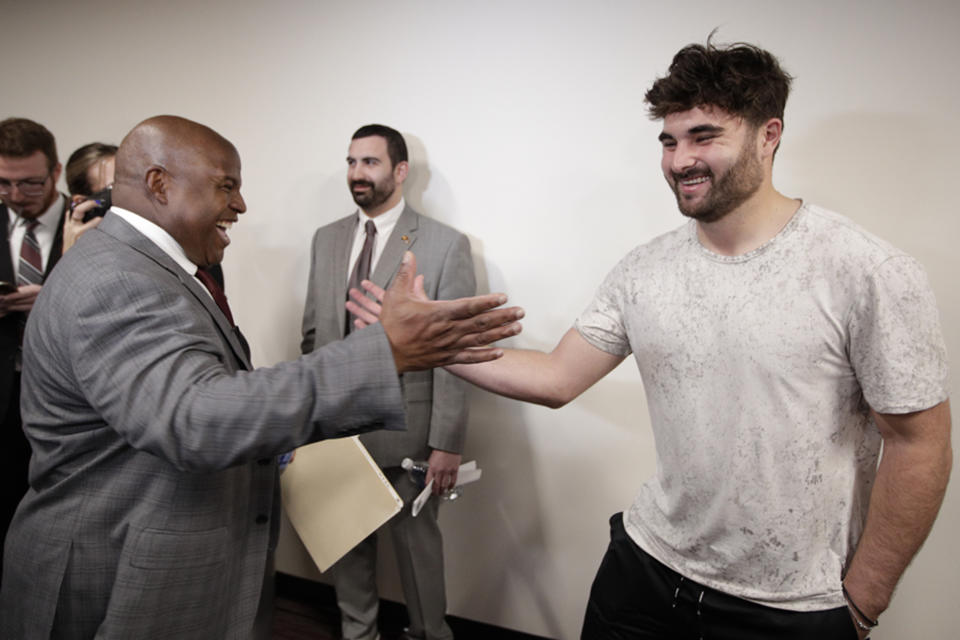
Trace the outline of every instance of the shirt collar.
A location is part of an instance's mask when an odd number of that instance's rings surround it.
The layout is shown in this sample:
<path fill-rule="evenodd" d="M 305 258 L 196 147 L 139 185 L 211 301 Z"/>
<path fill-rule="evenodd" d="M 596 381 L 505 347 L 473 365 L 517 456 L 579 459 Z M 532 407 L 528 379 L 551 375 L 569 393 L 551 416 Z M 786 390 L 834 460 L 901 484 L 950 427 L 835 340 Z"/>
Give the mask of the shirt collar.
<path fill-rule="evenodd" d="M 385 212 L 375 217 L 368 216 L 363 210 L 358 208 L 359 220 L 359 227 L 364 228 L 367 220 L 372 220 L 376 226 L 378 231 L 378 235 L 382 235 L 382 230 L 387 227 L 392 227 L 397 221 L 402 213 L 405 206 L 405 200 L 402 196 L 397 205 Z"/>
<path fill-rule="evenodd" d="M 58 192 L 57 196 L 48 208 L 39 216 L 35 220 L 39 222 L 42 226 L 56 230 L 60 223 L 60 216 L 63 211 L 65 195 Z M 7 209 L 9 217 L 11 230 L 16 225 L 27 225 L 32 221 L 21 217 L 20 215 L 14 212 L 12 208 L 8 206 Z"/>
<path fill-rule="evenodd" d="M 136 213 L 113 205 L 110 210 L 123 219 L 150 240 L 180 266 L 184 271 L 192 276 L 196 274 L 198 267 L 188 259 L 181 245 L 167 232 L 160 226 Z"/>

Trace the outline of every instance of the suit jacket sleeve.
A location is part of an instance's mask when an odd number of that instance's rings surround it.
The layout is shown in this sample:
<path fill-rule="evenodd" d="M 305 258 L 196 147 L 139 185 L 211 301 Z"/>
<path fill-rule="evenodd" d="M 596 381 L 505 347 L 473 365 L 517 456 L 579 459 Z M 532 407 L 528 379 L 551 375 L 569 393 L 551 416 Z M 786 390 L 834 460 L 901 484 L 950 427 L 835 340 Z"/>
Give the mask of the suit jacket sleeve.
<path fill-rule="evenodd" d="M 431 449 L 438 449 L 454 453 L 461 453 L 465 442 L 468 413 L 465 382 L 440 367 L 434 370 L 432 409 L 428 444 Z M 455 241 L 451 243 L 443 261 L 438 284 L 437 299 L 452 299 L 476 295 L 476 286 L 472 255 L 468 238 L 464 235 L 457 234 Z"/>
<path fill-rule="evenodd" d="M 60 346 L 37 346 L 34 350 L 55 360 L 48 365 L 63 370 L 63 376 L 75 379 L 78 387 L 77 411 L 86 404 L 135 449 L 149 451 L 184 470 L 220 469 L 252 459 L 278 454 L 314 440 L 353 434 L 375 428 L 404 429 L 401 391 L 389 344 L 380 326 L 327 346 L 295 361 L 253 371 L 241 370 L 205 308 L 178 283 L 172 285 L 146 272 L 134 270 L 98 276 L 92 285 L 78 288 L 87 294 L 77 296 L 61 290 L 46 292 L 48 297 L 59 294 L 63 320 L 29 337 L 60 342 Z M 66 349 L 56 332 L 67 326 Z M 53 309 L 35 319 L 41 323 L 53 317 Z M 57 384 L 56 374 L 40 378 Z M 55 355 L 66 351 L 71 355 L 64 361 Z M 66 401 L 61 408 L 69 414 L 71 405 Z"/>

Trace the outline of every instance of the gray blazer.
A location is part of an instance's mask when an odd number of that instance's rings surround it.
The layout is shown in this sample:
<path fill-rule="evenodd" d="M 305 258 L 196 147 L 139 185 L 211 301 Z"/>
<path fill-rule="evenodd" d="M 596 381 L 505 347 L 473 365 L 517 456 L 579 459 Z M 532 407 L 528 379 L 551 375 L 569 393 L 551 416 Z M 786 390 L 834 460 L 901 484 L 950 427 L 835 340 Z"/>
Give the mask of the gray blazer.
<path fill-rule="evenodd" d="M 403 374 L 403 387 L 407 432 L 371 432 L 360 437 L 380 467 L 398 466 L 403 458 L 425 459 L 431 449 L 461 453 L 464 442 L 467 418 L 464 382 L 441 369 Z M 383 287 L 388 287 L 399 269 L 404 251 L 410 250 L 416 255 L 418 272 L 425 276 L 425 289 L 430 299 L 451 299 L 475 295 L 476 287 L 469 241 L 463 234 L 450 227 L 419 214 L 408 206 L 403 211 L 382 253 L 370 280 Z M 345 307 L 350 253 L 358 218 L 353 214 L 318 229 L 313 238 L 310 274 L 303 321 L 301 352 L 306 353 L 343 338 L 345 326 Z M 351 336 L 364 333 L 365 329 L 352 332 Z"/>
<path fill-rule="evenodd" d="M 0 608 L 0 636 L 7 638 L 248 638 L 253 628 L 268 550 L 275 545 L 279 507 L 275 455 L 311 441 L 377 428 L 403 429 L 402 394 L 387 339 L 377 326 L 295 361 L 252 371 L 237 336 L 205 290 L 157 247 L 115 214 L 108 213 L 100 226 L 84 235 L 47 281 L 28 320 L 23 358 L 23 423 L 33 449 L 29 491 L 20 505 L 7 538 Z"/>

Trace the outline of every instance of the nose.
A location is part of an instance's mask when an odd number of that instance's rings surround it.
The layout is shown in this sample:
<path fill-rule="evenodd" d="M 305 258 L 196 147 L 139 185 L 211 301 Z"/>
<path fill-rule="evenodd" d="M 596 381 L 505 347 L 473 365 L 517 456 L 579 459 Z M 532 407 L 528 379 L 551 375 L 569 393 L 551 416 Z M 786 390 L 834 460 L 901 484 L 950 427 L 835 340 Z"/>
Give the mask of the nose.
<path fill-rule="evenodd" d="M 242 196 L 239 191 L 237 191 L 233 200 L 231 201 L 230 206 L 238 215 L 246 212 L 246 205 L 244 200 Z"/>
<path fill-rule="evenodd" d="M 13 202 L 22 202 L 26 196 L 20 189 L 17 182 L 12 182 L 9 190 L 5 197 L 9 198 Z"/>
<path fill-rule="evenodd" d="M 675 173 L 681 173 L 693 167 L 696 163 L 696 157 L 691 146 L 687 144 L 683 141 L 679 141 L 673 150 L 670 159 L 670 168 Z"/>
<path fill-rule="evenodd" d="M 365 174 L 361 165 L 358 161 L 356 164 L 348 166 L 347 177 L 348 181 L 359 180 L 365 180 Z"/>

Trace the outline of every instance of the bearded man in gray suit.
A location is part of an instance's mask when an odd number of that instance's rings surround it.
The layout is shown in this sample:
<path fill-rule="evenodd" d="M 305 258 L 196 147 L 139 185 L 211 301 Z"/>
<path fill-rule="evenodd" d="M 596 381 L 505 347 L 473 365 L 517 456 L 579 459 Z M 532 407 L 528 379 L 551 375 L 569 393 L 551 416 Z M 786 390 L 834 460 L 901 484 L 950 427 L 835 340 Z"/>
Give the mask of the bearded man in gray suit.
<path fill-rule="evenodd" d="M 349 148 L 347 182 L 359 211 L 319 229 L 313 238 L 311 270 L 303 323 L 302 353 L 308 353 L 351 333 L 353 318 L 342 311 L 349 284 L 359 286 L 358 269 L 369 268 L 369 280 L 386 288 L 398 272 L 402 255 L 408 250 L 415 251 L 427 294 L 433 299 L 448 299 L 475 295 L 475 281 L 469 241 L 462 233 L 423 216 L 405 204 L 402 187 L 409 170 L 407 149 L 401 133 L 382 125 L 367 125 L 355 131 Z M 454 636 L 445 620 L 446 606 L 441 532 L 437 523 L 438 499 L 429 500 L 417 518 L 411 516 L 411 504 L 419 491 L 399 465 L 404 457 L 429 461 L 428 482 L 432 479 L 435 495 L 455 485 L 465 435 L 467 416 L 464 384 L 447 372 L 439 369 L 404 375 L 404 397 L 407 419 L 407 432 L 382 432 L 365 434 L 360 438 L 406 504 L 403 510 L 384 526 L 391 534 L 410 621 L 407 637 L 431 640 L 448 640 Z M 347 640 L 372 640 L 377 637 L 378 594 L 376 585 L 377 531 L 352 550 L 333 567 L 332 573 L 342 618 L 342 635 Z M 369 265 L 363 268 L 365 243 L 370 245 Z"/>
<path fill-rule="evenodd" d="M 208 127 L 180 118 L 162 115 L 139 124 L 124 140 L 117 155 L 113 208 L 98 227 L 82 237 L 46 283 L 31 314 L 24 343 L 22 407 L 25 432 L 33 448 L 29 489 L 16 513 L 7 539 L 0 609 L 0 636 L 7 638 L 250 638 L 276 538 L 278 508 L 276 454 L 312 441 L 379 428 L 403 429 L 404 410 L 398 374 L 451 361 L 476 361 L 497 357 L 500 350 L 460 351 L 517 332 L 518 309 L 495 309 L 502 296 L 429 303 L 413 300 L 415 261 L 410 253 L 392 290 L 392 320 L 294 361 L 255 371 L 220 290 L 197 279 L 197 268 L 220 262 L 229 239 L 226 233 L 246 208 L 240 193 L 240 158 L 234 146 Z"/>

